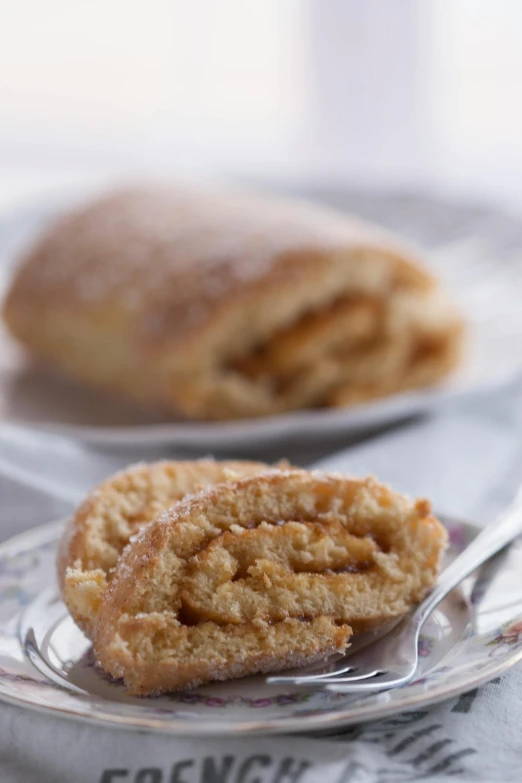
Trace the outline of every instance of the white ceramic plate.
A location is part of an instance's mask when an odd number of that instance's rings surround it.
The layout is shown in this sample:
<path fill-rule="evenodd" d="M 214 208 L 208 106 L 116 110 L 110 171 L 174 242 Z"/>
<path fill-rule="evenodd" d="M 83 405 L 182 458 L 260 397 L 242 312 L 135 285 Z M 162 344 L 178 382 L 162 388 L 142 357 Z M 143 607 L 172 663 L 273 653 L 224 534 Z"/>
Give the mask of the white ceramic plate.
<path fill-rule="evenodd" d="M 447 399 L 500 383 L 517 373 L 522 365 L 520 342 L 522 325 L 522 232 L 519 222 L 502 213 L 415 196 L 347 194 L 316 194 L 316 198 L 335 202 L 404 235 L 426 247 L 434 270 L 455 291 L 469 322 L 470 340 L 466 365 L 448 384 L 436 389 L 403 394 L 368 404 L 342 409 L 302 411 L 260 419 L 225 423 L 198 423 L 183 421 L 162 421 L 130 405 L 69 383 L 38 366 L 29 364 L 7 336 L 0 331 L 0 419 L 57 431 L 98 444 L 143 446 L 167 444 L 203 450 L 236 449 L 248 444 L 250 450 L 287 441 L 312 441 L 318 437 L 348 435 L 403 419 L 429 409 Z M 18 213 L 0 221 L 0 273 L 0 287 L 17 252 L 43 224 L 53 209 L 41 205 L 27 213 Z"/>
<path fill-rule="evenodd" d="M 19 536 L 0 546 L 0 699 L 70 718 L 123 728 L 193 735 L 320 731 L 369 720 L 449 698 L 491 679 L 522 658 L 522 544 L 515 544 L 503 559 L 482 570 L 476 580 L 468 580 L 467 586 L 452 593 L 439 607 L 425 627 L 420 644 L 420 665 L 417 679 L 406 687 L 364 698 L 294 687 L 267 686 L 262 677 L 247 678 L 156 698 L 134 698 L 126 695 L 124 687 L 99 673 L 94 667 L 89 642 L 72 622 L 57 594 L 55 582 L 55 550 L 63 523 L 55 523 Z M 462 550 L 476 534 L 477 527 L 448 521 L 451 544 L 449 558 Z"/>

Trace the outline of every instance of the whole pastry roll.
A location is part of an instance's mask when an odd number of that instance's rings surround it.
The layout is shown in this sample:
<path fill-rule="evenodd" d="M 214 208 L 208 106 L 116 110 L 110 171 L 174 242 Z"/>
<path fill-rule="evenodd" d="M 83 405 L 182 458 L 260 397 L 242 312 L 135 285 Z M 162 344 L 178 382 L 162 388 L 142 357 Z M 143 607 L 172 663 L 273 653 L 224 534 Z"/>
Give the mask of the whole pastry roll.
<path fill-rule="evenodd" d="M 297 470 L 275 471 L 211 487 L 191 498 L 184 499 L 144 528 L 119 557 L 110 585 L 102 597 L 94 629 L 94 648 L 97 661 L 111 676 L 122 678 L 134 694 L 151 694 L 310 663 L 346 649 L 352 633 L 372 628 L 402 615 L 433 586 L 446 540 L 445 530 L 431 514 L 427 501 L 412 503 L 372 479 L 358 480 Z"/>
<path fill-rule="evenodd" d="M 12 333 L 36 355 L 81 381 L 131 397 L 165 414 L 205 419 L 224 419 L 262 416 L 302 408 L 352 404 L 437 382 L 458 364 L 461 351 L 462 321 L 446 294 L 411 252 L 382 230 L 342 213 L 301 202 L 198 188 L 178 188 L 165 185 L 135 188 L 112 193 L 59 220 L 35 245 L 19 268 L 5 302 L 4 317 Z"/>

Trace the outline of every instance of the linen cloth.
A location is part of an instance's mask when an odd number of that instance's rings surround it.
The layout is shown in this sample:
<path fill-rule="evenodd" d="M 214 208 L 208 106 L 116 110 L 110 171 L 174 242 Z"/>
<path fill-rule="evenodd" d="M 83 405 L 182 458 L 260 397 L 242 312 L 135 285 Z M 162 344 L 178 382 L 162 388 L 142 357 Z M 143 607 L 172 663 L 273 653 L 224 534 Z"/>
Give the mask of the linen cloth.
<path fill-rule="evenodd" d="M 342 730 L 325 737 L 175 738 L 143 732 L 129 732 L 93 726 L 0 703 L 0 783 L 292 783 L 400 783 L 412 781 L 509 783 L 522 780 L 522 666 L 518 665 L 493 682 L 440 704 Z M 357 445 L 318 464 L 322 467 L 358 474 L 372 473 L 403 491 L 432 498 L 438 511 L 487 525 L 508 504 L 522 479 L 522 381 L 516 381 L 499 393 L 478 395 L 446 406 L 438 414 Z M 164 453 L 115 453 L 95 451 L 62 439 L 4 426 L 0 431 L 0 535 L 2 539 L 68 513 L 87 488 L 115 469 L 138 459 L 168 456 Z M 268 455 L 275 459 L 284 456 L 299 464 L 306 463 L 306 453 L 300 446 Z"/>

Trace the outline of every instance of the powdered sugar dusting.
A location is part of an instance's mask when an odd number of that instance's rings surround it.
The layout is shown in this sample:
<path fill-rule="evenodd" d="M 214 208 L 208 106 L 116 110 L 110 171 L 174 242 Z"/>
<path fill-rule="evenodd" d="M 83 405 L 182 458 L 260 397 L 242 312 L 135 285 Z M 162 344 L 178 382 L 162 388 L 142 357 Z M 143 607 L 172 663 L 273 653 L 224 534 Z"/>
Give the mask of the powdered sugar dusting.
<path fill-rule="evenodd" d="M 168 333 L 181 332 L 204 322 L 219 301 L 271 272 L 277 274 L 285 253 L 301 249 L 337 248 L 367 236 L 375 243 L 375 230 L 335 212 L 296 202 L 272 200 L 208 190 L 162 187 L 131 189 L 111 194 L 75 213 L 61 219 L 42 240 L 31 255 L 30 274 L 22 274 L 23 283 L 33 296 L 58 297 L 69 302 L 87 306 L 118 303 L 119 308 L 138 313 L 139 332 L 146 337 L 162 334 L 168 324 Z"/>

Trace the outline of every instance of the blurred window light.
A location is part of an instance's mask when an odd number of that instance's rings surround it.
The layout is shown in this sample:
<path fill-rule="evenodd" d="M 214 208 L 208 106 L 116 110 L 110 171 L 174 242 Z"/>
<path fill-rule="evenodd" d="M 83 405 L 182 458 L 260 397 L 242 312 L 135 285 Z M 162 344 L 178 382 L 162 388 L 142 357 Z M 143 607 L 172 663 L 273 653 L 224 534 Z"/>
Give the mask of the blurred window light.
<path fill-rule="evenodd" d="M 185 140 L 228 136 L 230 141 L 267 134 L 277 136 L 300 117 L 304 96 L 299 63 L 300 23 L 299 0 L 249 0 L 148 0 L 142 3 L 125 0 L 92 0 L 87 4 L 72 3 L 67 0 L 18 0 L 1 11 L 0 38 L 0 139 L 16 148 L 31 139 L 38 148 L 70 148 L 87 153 L 95 138 L 106 146 L 113 140 L 138 142 L 149 134 L 154 138 L 176 134 Z"/>
<path fill-rule="evenodd" d="M 268 176 L 399 182 L 415 179 L 431 182 L 457 180 L 510 183 L 522 190 L 522 110 L 519 95 L 522 78 L 522 0 L 393 0 L 159 0 L 90 0 L 89 4 L 60 0 L 18 0 L 0 5 L 0 164 L 68 164 L 181 167 L 187 164 L 224 171 L 264 173 Z"/>
<path fill-rule="evenodd" d="M 442 0 L 433 0 L 423 5 L 422 31 L 425 48 L 426 81 L 424 95 L 425 122 L 439 179 L 457 178 L 467 182 L 477 182 L 487 191 L 488 187 L 506 193 L 517 191 L 522 195 L 520 183 L 522 172 L 522 103 L 520 99 L 520 86 L 522 78 L 522 3 L 518 0 L 459 0 L 453 3 Z"/>

